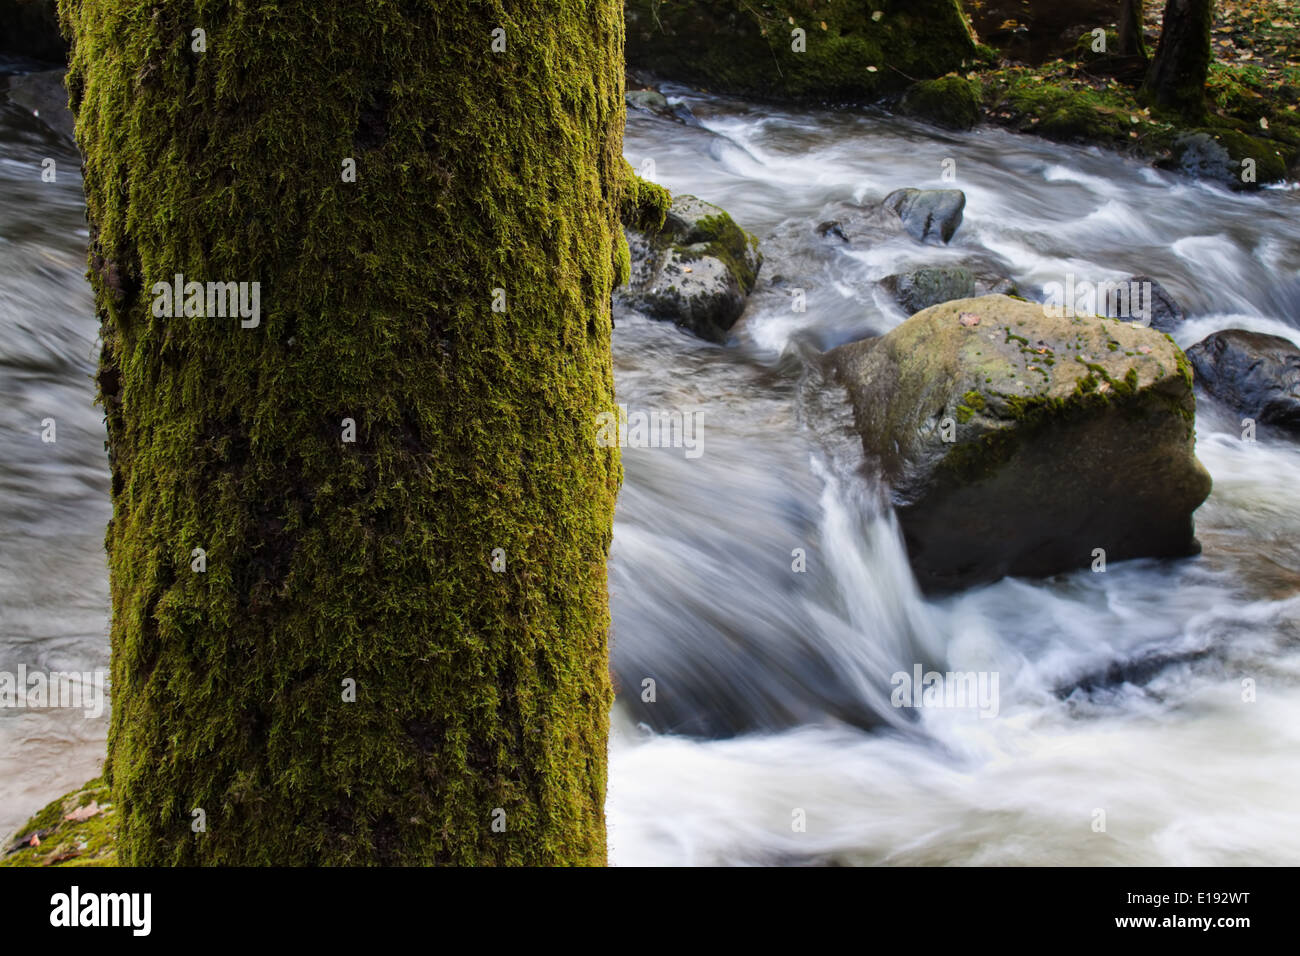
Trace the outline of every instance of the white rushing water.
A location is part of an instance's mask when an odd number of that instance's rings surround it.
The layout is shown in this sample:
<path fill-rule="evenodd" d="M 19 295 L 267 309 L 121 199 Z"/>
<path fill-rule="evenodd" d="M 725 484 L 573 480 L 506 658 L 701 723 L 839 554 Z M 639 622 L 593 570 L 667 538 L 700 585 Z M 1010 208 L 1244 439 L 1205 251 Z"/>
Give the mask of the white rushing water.
<path fill-rule="evenodd" d="M 1216 485 L 1197 517 L 1204 555 L 1180 562 L 1135 561 L 1042 581 L 1008 580 L 941 600 L 923 600 L 913 587 L 897 533 L 857 474 L 833 395 L 807 363 L 807 352 L 888 330 L 905 317 L 870 286 L 886 274 L 992 252 L 1024 288 L 1076 276 L 1097 282 L 1142 272 L 1158 277 L 1190 313 L 1177 341 L 1185 347 L 1219 328 L 1244 327 L 1300 339 L 1300 204 L 1292 191 L 1234 195 L 1098 151 L 1070 148 L 990 130 L 953 136 L 898 120 L 775 109 L 687 96 L 703 126 L 694 128 L 638 113 L 630 116 L 624 154 L 639 169 L 650 159 L 661 184 L 717 203 L 766 241 L 766 278 L 797 260 L 809 302 L 805 314 L 759 289 L 728 350 L 624 313 L 614 334 L 621 400 L 633 407 L 664 405 L 683 387 L 702 413 L 705 454 L 693 461 L 672 449 L 628 449 L 612 559 L 616 670 L 622 685 L 608 804 L 612 861 L 619 864 L 826 863 L 875 864 L 1277 864 L 1300 860 L 1300 547 L 1299 446 L 1275 433 L 1244 444 L 1230 415 L 1202 402 L 1197 448 Z M 876 199 L 901 186 L 963 189 L 969 197 L 963 225 L 947 249 L 894 239 L 809 260 L 809 225 L 831 217 L 832 203 Z M 1001 706 L 993 719 L 974 709 L 921 709 L 907 722 L 888 706 L 891 674 L 921 661 L 939 670 L 996 672 Z M 640 702 L 641 675 L 655 679 L 656 702 Z M 794 547 L 810 554 L 806 574 L 790 570 Z M 956 160 L 957 182 L 942 181 L 944 160 Z"/>
<path fill-rule="evenodd" d="M 631 113 L 624 152 L 636 168 L 651 158 L 660 183 L 720 204 L 765 242 L 764 278 L 793 262 L 808 279 L 805 314 L 762 285 L 726 348 L 622 310 L 617 316 L 614 365 L 620 401 L 635 409 L 699 409 L 704 453 L 688 459 L 681 449 L 627 449 L 611 564 L 614 670 L 618 681 L 608 805 L 611 861 L 617 864 L 1285 863 L 1300 859 L 1295 809 L 1300 805 L 1300 498 L 1300 445 L 1271 432 L 1243 444 L 1230 414 L 1202 404 L 1197 451 L 1216 482 L 1197 518 L 1204 555 L 1180 562 L 1135 561 L 1040 581 L 1009 580 L 936 601 L 923 599 L 913 584 L 892 519 L 863 475 L 844 397 L 821 380 L 812 359 L 819 350 L 889 329 L 905 317 L 873 285 L 888 273 L 980 255 L 999 258 L 1026 288 L 1076 275 L 1099 281 L 1141 272 L 1158 277 L 1190 313 L 1180 345 L 1230 325 L 1297 337 L 1300 297 L 1300 193 L 1278 190 L 1243 196 L 1167 175 L 1120 157 L 987 130 L 958 135 L 865 114 L 799 112 L 692 96 L 701 127 Z M 0 114 L 0 441 L 0 668 L 90 669 L 106 666 L 108 605 L 102 538 L 109 507 L 100 412 L 92 407 L 95 315 L 82 267 L 85 232 L 76 159 L 20 110 Z M 99 772 L 105 724 L 62 711 L 0 712 L 0 830 L 10 832 L 35 808 Z M 952 186 L 968 194 L 965 222 L 947 249 L 895 239 L 825 254 L 807 237 L 829 203 L 879 198 L 894 188 Z M 892 708 L 890 675 L 917 665 L 998 674 L 997 716 L 966 709 Z M 57 447 L 39 443 L 39 421 L 50 414 L 60 421 Z M 57 187 L 35 176 L 45 155 L 61 157 Z M 956 183 L 942 182 L 943 160 L 955 160 Z M 644 679 L 654 680 L 655 702 L 640 700 Z M 1255 700 L 1243 700 L 1243 679 L 1254 681 Z"/>

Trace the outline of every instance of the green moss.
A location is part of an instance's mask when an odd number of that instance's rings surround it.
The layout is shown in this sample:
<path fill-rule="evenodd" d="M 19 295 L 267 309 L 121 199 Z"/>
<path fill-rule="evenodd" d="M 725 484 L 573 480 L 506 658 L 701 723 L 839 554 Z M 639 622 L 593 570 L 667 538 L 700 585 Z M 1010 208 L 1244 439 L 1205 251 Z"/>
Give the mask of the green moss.
<path fill-rule="evenodd" d="M 975 410 L 982 410 L 985 406 L 985 401 L 982 395 L 978 391 L 970 390 L 963 395 L 963 401 L 966 405 Z"/>
<path fill-rule="evenodd" d="M 1226 149 L 1234 166 L 1240 166 L 1244 159 L 1254 159 L 1256 166 L 1256 180 L 1260 183 L 1276 182 L 1285 178 L 1288 166 L 1296 160 L 1298 150 L 1283 144 L 1258 138 L 1228 127 L 1219 126 L 1205 128 L 1198 131 L 1208 133 Z"/>
<path fill-rule="evenodd" d="M 116 815 L 109 786 L 101 779 L 91 781 L 76 791 L 53 801 L 36 814 L 17 832 L 0 861 L 0 866 L 116 866 Z M 84 807 L 96 811 L 82 820 L 67 820 L 67 816 Z"/>
<path fill-rule="evenodd" d="M 868 102 L 918 79 L 936 77 L 960 68 L 977 55 L 970 29 L 957 0 L 825 0 L 811 5 L 804 0 L 630 0 L 626 3 L 628 64 L 712 90 L 764 97 L 843 102 Z M 795 29 L 804 31 L 805 49 L 800 53 L 793 50 Z"/>
<path fill-rule="evenodd" d="M 735 275 L 744 294 L 750 292 L 756 283 L 757 273 L 750 263 L 757 261 L 758 242 L 757 238 L 739 226 L 726 212 L 701 218 L 689 235 L 684 238 L 679 253 L 683 261 L 691 261 L 706 256 L 718 259 Z"/>
<path fill-rule="evenodd" d="M 908 89 L 901 103 L 901 111 L 907 115 L 915 116 L 952 129 L 970 129 L 978 123 L 980 116 L 980 99 L 976 87 L 962 76 L 951 75 L 938 79 L 918 82 Z"/>
<path fill-rule="evenodd" d="M 620 219 L 624 226 L 640 231 L 651 232 L 661 229 L 672 200 L 668 191 L 657 184 L 638 177 L 629 163 L 624 162 L 622 192 L 620 206 Z"/>
<path fill-rule="evenodd" d="M 619 3 L 519 7 L 509 16 L 483 3 L 162 4 L 137 0 L 63 0 L 59 9 L 75 39 L 68 81 L 85 167 L 91 270 L 103 344 L 98 380 L 109 436 L 113 515 L 109 530 L 113 707 L 106 768 L 117 806 L 120 857 L 125 864 L 603 864 L 608 706 L 606 559 L 621 468 L 617 449 L 596 445 L 596 414 L 614 409 L 610 335 L 623 171 L 623 20 Z M 242 330 L 236 320 L 154 317 L 150 289 L 178 273 L 196 281 L 261 282 L 261 325 Z M 191 50 L 191 29 L 206 29 L 207 53 Z M 206 572 L 190 570 L 194 547 L 206 549 Z M 507 51 L 490 50 L 496 28 L 506 28 Z M 191 831 L 194 808 L 205 810 L 206 833 Z M 356 442 L 342 441 L 343 419 L 356 421 Z M 346 158 L 356 161 L 355 183 L 339 176 Z M 498 287 L 507 311 L 491 309 Z"/>

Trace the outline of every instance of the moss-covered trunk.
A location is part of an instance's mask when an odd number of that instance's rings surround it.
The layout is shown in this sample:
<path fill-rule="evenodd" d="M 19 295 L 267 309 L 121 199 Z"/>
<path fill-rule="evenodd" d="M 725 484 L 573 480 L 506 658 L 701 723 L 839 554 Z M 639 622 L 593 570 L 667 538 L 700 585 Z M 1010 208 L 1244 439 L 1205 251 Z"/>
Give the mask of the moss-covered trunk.
<path fill-rule="evenodd" d="M 1162 30 L 1156 53 L 1149 67 L 1142 90 L 1143 99 L 1155 106 L 1177 113 L 1192 121 L 1205 113 L 1205 88 L 1211 56 L 1211 31 L 1213 24 L 1213 0 L 1167 0 L 1164 11 Z"/>
<path fill-rule="evenodd" d="M 107 419 L 114 513 L 107 537 L 112 589 L 113 711 L 107 765 L 120 819 L 120 859 L 127 864 L 603 863 L 608 704 L 606 559 L 620 467 L 616 449 L 597 447 L 595 416 L 613 407 L 609 303 L 614 270 L 623 114 L 623 18 L 618 0 L 349 0 L 296 4 L 134 0 L 60 0 L 74 46 L 68 82 L 82 146 L 91 233 L 90 268 L 104 339 L 98 381 Z M 168 304 L 163 289 L 180 274 L 186 283 L 243 282 L 248 317 L 216 317 L 211 295 Z"/>

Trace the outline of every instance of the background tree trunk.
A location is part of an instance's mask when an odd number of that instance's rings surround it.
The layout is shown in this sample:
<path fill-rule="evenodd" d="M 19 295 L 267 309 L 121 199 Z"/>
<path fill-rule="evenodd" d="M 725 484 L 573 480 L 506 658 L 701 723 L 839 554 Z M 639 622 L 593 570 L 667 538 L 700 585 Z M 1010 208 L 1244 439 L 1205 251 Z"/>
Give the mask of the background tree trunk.
<path fill-rule="evenodd" d="M 1163 26 L 1156 54 L 1148 70 L 1142 91 L 1143 98 L 1155 106 L 1179 113 L 1191 120 L 1205 113 L 1205 88 L 1211 56 L 1211 30 L 1213 23 L 1213 0 L 1167 0 L 1163 17 Z"/>
<path fill-rule="evenodd" d="M 107 537 L 112 591 L 113 708 L 107 768 L 119 807 L 122 864 L 603 863 L 608 705 L 606 560 L 620 467 L 617 449 L 596 447 L 596 414 L 613 408 L 610 332 L 623 116 L 623 20 L 620 0 L 419 0 L 398 4 L 351 0 L 283 5 L 140 0 L 61 0 L 61 15 L 75 37 L 69 87 L 85 162 L 91 270 L 104 340 L 98 379 L 107 420 L 114 512 Z M 260 282 L 261 324 L 242 329 L 239 319 L 154 316 L 155 282 Z M 192 571 L 195 548 L 205 549 L 206 571 Z M 356 182 L 344 182 L 345 159 L 355 160 Z M 355 443 L 343 441 L 347 418 L 355 420 Z"/>
<path fill-rule="evenodd" d="M 1126 56 L 1139 56 L 1144 60 L 1148 58 L 1143 32 L 1143 0 L 1122 0 L 1118 26 L 1119 54 Z"/>

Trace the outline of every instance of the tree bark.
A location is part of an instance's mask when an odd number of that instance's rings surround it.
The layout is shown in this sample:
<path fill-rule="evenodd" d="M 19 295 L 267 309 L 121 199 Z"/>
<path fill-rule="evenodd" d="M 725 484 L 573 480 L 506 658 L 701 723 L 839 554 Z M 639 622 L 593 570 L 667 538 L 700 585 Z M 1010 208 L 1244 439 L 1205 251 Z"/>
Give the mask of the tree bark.
<path fill-rule="evenodd" d="M 1148 58 L 1143 31 L 1143 0 L 1122 0 L 1118 26 L 1119 53 L 1124 56 L 1139 56 L 1144 60 Z"/>
<path fill-rule="evenodd" d="M 1162 30 L 1156 54 L 1149 67 L 1142 90 L 1142 97 L 1154 106 L 1180 114 L 1189 119 L 1200 117 L 1205 111 L 1205 88 L 1211 56 L 1211 30 L 1213 23 L 1213 0 L 1166 0 Z"/>
<path fill-rule="evenodd" d="M 596 445 L 596 415 L 614 408 L 610 338 L 623 127 L 623 20 L 620 0 L 430 0 L 285 4 L 135 0 L 60 0 L 61 14 L 75 41 L 68 85 L 85 162 L 91 271 L 103 338 L 98 380 L 107 423 L 114 512 L 107 535 L 112 593 L 112 715 L 107 768 L 118 805 L 122 864 L 603 864 L 608 706 L 606 559 L 621 468 L 617 450 Z M 205 282 L 261 283 L 259 319 L 173 315 L 161 291 L 178 276 Z"/>

